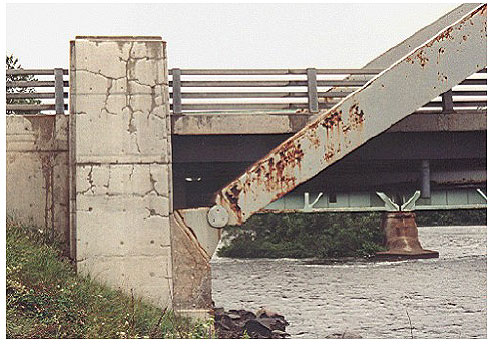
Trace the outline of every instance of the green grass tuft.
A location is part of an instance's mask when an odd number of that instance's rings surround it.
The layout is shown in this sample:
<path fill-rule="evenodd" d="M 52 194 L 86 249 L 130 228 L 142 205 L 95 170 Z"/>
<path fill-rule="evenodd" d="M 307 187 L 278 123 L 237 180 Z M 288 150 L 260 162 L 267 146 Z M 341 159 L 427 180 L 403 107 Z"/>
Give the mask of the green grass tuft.
<path fill-rule="evenodd" d="M 6 284 L 6 296 L 7 338 L 209 338 L 214 337 L 213 328 L 213 320 L 192 323 L 191 320 L 176 315 L 171 311 L 164 311 L 119 292 L 95 283 L 89 279 L 77 276 L 71 263 L 61 255 L 61 249 L 46 231 L 30 229 L 8 220 L 6 236 L 7 253 Z"/>

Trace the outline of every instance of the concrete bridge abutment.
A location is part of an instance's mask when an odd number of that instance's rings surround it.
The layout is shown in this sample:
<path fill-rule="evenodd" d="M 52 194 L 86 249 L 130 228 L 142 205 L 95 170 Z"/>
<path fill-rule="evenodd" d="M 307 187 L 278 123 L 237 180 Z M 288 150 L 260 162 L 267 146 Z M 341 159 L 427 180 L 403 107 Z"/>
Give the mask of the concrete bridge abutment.
<path fill-rule="evenodd" d="M 71 43 L 70 82 L 71 119 L 70 124 L 70 165 L 71 171 L 70 202 L 71 250 L 77 264 L 77 271 L 99 282 L 146 300 L 163 308 L 172 308 L 202 313 L 211 307 L 209 254 L 202 249 L 193 232 L 183 224 L 182 217 L 173 211 L 172 194 L 172 173 L 171 128 L 165 42 L 159 37 L 78 37 Z M 182 290 L 189 286 L 190 290 Z"/>

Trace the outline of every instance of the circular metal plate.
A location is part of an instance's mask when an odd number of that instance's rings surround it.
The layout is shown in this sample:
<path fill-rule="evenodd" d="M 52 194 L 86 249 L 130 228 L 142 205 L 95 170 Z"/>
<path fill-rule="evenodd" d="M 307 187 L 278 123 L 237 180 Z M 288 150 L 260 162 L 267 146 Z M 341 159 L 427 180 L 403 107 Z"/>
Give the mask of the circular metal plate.
<path fill-rule="evenodd" d="M 226 226 L 228 222 L 229 216 L 225 208 L 221 206 L 217 205 L 214 205 L 213 207 L 209 209 L 207 216 L 208 222 L 212 227 L 217 228 L 222 228 Z"/>

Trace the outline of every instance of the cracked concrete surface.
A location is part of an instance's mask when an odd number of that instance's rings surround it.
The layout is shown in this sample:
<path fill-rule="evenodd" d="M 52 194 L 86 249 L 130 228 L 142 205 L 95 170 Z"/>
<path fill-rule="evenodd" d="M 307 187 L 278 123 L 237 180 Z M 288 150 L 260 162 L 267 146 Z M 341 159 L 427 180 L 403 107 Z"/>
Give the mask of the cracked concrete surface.
<path fill-rule="evenodd" d="M 169 115 L 165 45 L 161 40 L 144 38 L 87 38 L 76 38 L 72 45 L 71 58 L 71 113 L 75 118 L 72 124 L 73 143 L 72 162 L 75 180 L 72 208 L 75 218 L 73 226 L 78 271 L 111 286 L 137 295 L 163 307 L 170 307 L 172 303 L 172 274 L 170 214 L 172 209 L 171 200 L 171 135 Z"/>

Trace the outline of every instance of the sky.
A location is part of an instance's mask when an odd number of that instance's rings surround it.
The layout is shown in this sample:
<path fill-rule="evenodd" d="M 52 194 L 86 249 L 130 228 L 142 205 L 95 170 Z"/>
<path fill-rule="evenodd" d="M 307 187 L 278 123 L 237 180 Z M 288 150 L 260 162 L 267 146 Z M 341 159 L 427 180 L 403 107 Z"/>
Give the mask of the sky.
<path fill-rule="evenodd" d="M 167 42 L 168 67 L 192 68 L 359 68 L 382 53 L 459 5 L 457 4 L 333 4 L 117 4 L 7 4 L 6 39 L 7 54 L 15 54 L 24 68 L 69 68 L 69 41 L 77 35 L 159 35 Z"/>

